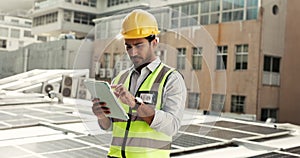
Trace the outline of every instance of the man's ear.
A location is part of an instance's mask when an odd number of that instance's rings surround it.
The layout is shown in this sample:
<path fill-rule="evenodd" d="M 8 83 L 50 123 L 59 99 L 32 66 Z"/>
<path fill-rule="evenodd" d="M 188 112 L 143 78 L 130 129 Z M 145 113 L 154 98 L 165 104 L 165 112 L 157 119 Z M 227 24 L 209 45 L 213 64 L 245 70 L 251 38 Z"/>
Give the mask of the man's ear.
<path fill-rule="evenodd" d="M 157 47 L 158 43 L 158 39 L 156 38 L 151 42 L 153 46 L 153 47 Z"/>

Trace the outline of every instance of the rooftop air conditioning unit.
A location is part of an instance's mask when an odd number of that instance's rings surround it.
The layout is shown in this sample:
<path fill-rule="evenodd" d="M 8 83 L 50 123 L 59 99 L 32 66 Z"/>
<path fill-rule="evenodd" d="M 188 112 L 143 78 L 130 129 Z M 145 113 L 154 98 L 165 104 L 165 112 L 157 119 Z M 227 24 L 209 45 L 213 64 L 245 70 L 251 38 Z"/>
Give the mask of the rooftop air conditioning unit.
<path fill-rule="evenodd" d="M 86 77 L 80 77 L 78 80 L 77 95 L 75 96 L 79 99 L 89 99 L 87 100 L 91 99 L 91 95 L 87 89 L 84 84 L 84 79 L 85 81 Z"/>
<path fill-rule="evenodd" d="M 66 75 L 64 75 L 62 81 L 62 90 L 61 92 L 64 97 L 70 97 L 75 98 L 76 96 L 77 89 L 78 83 L 78 77 L 73 77 Z"/>
<path fill-rule="evenodd" d="M 60 83 L 50 83 L 44 82 L 42 88 L 42 93 L 45 94 L 49 94 L 50 91 L 55 91 L 53 92 L 59 93 L 60 87 L 61 86 Z"/>

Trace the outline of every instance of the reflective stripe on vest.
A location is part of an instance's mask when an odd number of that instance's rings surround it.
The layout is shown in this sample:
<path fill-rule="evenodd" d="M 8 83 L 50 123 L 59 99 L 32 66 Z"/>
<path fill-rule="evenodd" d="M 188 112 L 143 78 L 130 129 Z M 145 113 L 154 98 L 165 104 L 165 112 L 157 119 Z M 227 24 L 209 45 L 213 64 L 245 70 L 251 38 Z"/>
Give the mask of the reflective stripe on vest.
<path fill-rule="evenodd" d="M 125 154 L 127 158 L 150 157 L 155 157 L 168 158 L 170 154 L 170 144 L 172 139 L 173 138 L 165 134 L 157 131 L 153 129 L 144 121 L 138 116 L 136 111 L 130 109 L 128 105 L 121 104 L 127 112 L 131 117 L 131 121 L 125 121 L 117 119 L 113 119 L 113 137 L 110 149 L 108 155 L 118 157 L 122 157 L 121 150 L 125 150 Z M 162 107 L 162 98 L 164 86 L 168 76 L 174 69 L 170 68 L 167 66 L 161 63 L 145 80 L 141 85 L 138 90 L 137 95 L 148 93 L 153 94 L 154 98 L 152 104 L 146 104 L 147 106 L 151 106 L 152 108 L 161 109 Z M 128 71 L 126 71 L 116 77 L 113 84 L 123 84 L 129 90 L 130 84 L 131 73 Z M 130 128 L 126 133 L 126 128 Z"/>

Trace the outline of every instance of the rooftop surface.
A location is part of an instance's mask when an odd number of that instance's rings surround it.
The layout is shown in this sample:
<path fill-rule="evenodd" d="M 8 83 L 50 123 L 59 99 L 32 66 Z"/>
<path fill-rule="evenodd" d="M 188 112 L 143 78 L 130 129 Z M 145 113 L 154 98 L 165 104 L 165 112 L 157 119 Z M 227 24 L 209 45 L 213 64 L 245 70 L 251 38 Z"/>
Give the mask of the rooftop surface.
<path fill-rule="evenodd" d="M 91 109 L 92 103 L 88 100 L 72 98 L 63 98 L 63 102 L 59 102 L 58 98 L 50 99 L 46 94 L 38 93 L 24 93 L 10 90 L 0 90 L 0 153 L 1 157 L 10 158 L 78 158 L 84 157 L 95 158 L 104 157 L 109 149 L 111 137 L 111 133 L 100 129 L 97 124 L 96 118 L 93 114 Z M 300 157 L 300 127 L 289 123 L 282 124 L 251 121 L 230 118 L 226 118 L 218 114 L 212 115 L 203 115 L 203 111 L 198 111 L 185 109 L 182 125 L 177 135 L 173 137 L 171 157 L 182 158 L 215 157 L 226 157 L 230 158 L 239 157 Z M 7 80 L 0 80 L 0 87 L 5 87 L 9 89 L 9 84 L 14 87 L 17 85 L 7 81 Z M 19 82 L 25 77 L 21 77 L 13 82 Z"/>

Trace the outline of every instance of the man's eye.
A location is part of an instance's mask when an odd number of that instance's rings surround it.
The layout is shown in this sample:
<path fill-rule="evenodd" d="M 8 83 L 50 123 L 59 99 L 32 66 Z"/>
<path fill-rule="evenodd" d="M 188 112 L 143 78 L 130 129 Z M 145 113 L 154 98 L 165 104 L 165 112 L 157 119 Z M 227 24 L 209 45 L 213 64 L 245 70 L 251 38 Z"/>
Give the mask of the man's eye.
<path fill-rule="evenodd" d="M 126 45 L 126 49 L 129 50 L 127 49 L 132 49 L 132 46 Z"/>
<path fill-rule="evenodd" d="M 143 44 L 139 44 L 135 46 L 137 47 L 135 48 L 142 48 Z"/>

